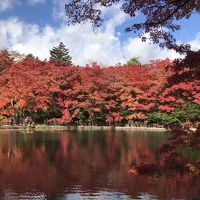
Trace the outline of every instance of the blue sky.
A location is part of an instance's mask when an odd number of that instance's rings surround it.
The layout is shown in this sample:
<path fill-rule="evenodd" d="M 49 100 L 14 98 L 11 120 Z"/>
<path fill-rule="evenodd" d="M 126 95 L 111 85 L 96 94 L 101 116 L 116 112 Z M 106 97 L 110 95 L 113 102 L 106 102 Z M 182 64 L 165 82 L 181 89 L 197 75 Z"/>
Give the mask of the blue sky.
<path fill-rule="evenodd" d="M 132 57 L 139 57 L 142 62 L 146 64 L 149 60 L 158 59 L 169 58 L 173 59 L 180 56 L 173 51 L 163 50 L 154 45 L 146 43 L 142 43 L 136 34 L 130 33 L 124 33 L 124 28 L 131 22 L 127 15 L 119 11 L 119 4 L 109 9 L 103 9 L 103 13 L 107 18 L 102 27 L 94 32 L 92 29 L 91 24 L 87 23 L 73 26 L 67 26 L 66 23 L 67 20 L 64 12 L 64 0 L 0 0 L 0 48 L 7 48 L 11 50 L 16 50 L 24 54 L 32 53 L 42 59 L 48 58 L 50 49 L 61 41 L 66 45 L 70 52 L 72 59 L 75 64 L 82 65 L 95 61 L 103 65 L 114 65 L 118 63 L 126 63 L 127 60 Z M 184 20 L 180 21 L 182 29 L 174 34 L 178 42 L 188 42 L 192 44 L 193 49 L 200 49 L 200 36 L 199 15 L 193 14 L 190 20 Z"/>

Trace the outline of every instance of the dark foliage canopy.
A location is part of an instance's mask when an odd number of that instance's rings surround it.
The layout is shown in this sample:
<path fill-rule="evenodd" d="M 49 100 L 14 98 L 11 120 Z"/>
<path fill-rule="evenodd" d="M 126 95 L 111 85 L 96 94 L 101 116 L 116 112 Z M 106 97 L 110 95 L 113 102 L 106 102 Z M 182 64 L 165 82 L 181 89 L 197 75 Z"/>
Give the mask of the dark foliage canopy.
<path fill-rule="evenodd" d="M 175 70 L 183 70 L 185 68 L 189 69 L 189 70 L 194 72 L 199 80 L 200 76 L 200 50 L 198 51 L 189 51 L 184 59 L 176 59 L 174 63 L 175 63 Z"/>
<path fill-rule="evenodd" d="M 9 52 L 6 50 L 0 50 L 0 72 L 1 72 L 7 68 L 12 64 L 13 60 L 10 56 Z"/>
<path fill-rule="evenodd" d="M 189 19 L 192 13 L 200 13 L 200 0 L 126 0 L 122 2 L 121 11 L 126 13 L 131 17 L 135 17 L 137 12 L 143 13 L 144 17 L 144 21 L 138 23 L 134 23 L 129 27 L 124 30 L 128 32 L 133 31 L 142 31 L 144 34 L 140 35 L 143 41 L 146 41 L 145 33 L 148 33 L 151 41 L 154 43 L 159 44 L 160 47 L 165 47 L 176 51 L 183 54 L 188 52 L 191 46 L 187 44 L 182 44 L 178 45 L 175 40 L 175 39 L 171 33 L 181 28 L 176 22 L 184 18 Z M 72 0 L 65 5 L 66 14 L 69 19 L 70 24 L 80 23 L 89 20 L 93 23 L 94 26 L 100 26 L 103 20 L 101 14 L 100 7 L 109 7 L 117 3 L 120 3 L 120 0 L 86 0 L 88 1 L 80 0 Z"/>

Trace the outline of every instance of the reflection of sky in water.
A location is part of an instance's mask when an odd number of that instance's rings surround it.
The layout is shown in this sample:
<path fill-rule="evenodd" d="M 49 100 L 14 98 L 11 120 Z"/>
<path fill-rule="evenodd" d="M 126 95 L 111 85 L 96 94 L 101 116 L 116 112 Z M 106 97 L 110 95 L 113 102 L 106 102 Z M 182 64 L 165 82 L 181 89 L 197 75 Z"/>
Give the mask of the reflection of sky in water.
<path fill-rule="evenodd" d="M 77 191 L 77 193 L 66 194 L 64 195 L 60 195 L 60 197 L 56 197 L 56 199 L 54 200 L 127 200 L 131 199 L 136 200 L 136 199 L 145 200 L 159 200 L 154 195 L 146 194 L 148 193 L 141 194 L 137 197 L 131 197 L 122 193 L 116 192 L 100 191 L 96 193 L 85 193 L 82 191 Z M 1 196 L 1 199 L 4 200 L 19 200 L 17 199 L 24 200 L 45 200 L 49 199 L 47 195 L 46 194 L 38 193 L 40 194 L 32 193 L 19 194 L 9 191 L 11 192 L 6 192 L 4 196 Z"/>
<path fill-rule="evenodd" d="M 75 186 L 72 188 L 74 192 L 69 194 L 67 189 L 65 192 L 67 194 L 61 194 L 56 197 L 55 200 L 103 200 L 127 200 L 131 199 L 136 200 L 136 199 L 147 200 L 158 200 L 158 198 L 156 198 L 156 196 L 148 194 L 149 193 L 142 193 L 140 194 L 136 197 L 131 197 L 121 192 L 117 192 L 109 190 L 101 190 L 94 192 L 86 192 L 82 190 L 81 191 L 81 186 Z M 15 192 L 12 190 L 9 190 L 5 191 L 4 195 L 0 196 L 1 200 L 19 200 L 17 199 L 24 200 L 43 200 L 54 199 L 54 198 L 50 198 L 49 198 L 47 194 L 44 194 L 36 191 L 34 192 L 27 192 L 23 194 L 19 194 Z"/>
<path fill-rule="evenodd" d="M 22 200 L 45 200 L 47 199 L 47 195 L 42 193 L 34 192 L 27 192 L 23 194 L 19 194 L 12 190 L 8 190 L 3 193 L 5 194 L 1 196 L 0 194 L 1 200 L 19 200 L 17 199 Z"/>
<path fill-rule="evenodd" d="M 97 200 L 127 200 L 132 199 L 130 200 L 134 199 L 151 200 L 157 200 L 157 198 L 155 196 L 147 194 L 148 193 L 142 194 L 141 194 L 137 197 L 134 198 L 129 196 L 122 193 L 116 192 L 100 191 L 100 192 L 93 194 L 89 194 L 88 196 L 86 192 L 86 194 L 74 193 L 76 194 L 70 194 L 66 195 L 63 199 L 70 200 L 84 200 L 88 199 Z"/>

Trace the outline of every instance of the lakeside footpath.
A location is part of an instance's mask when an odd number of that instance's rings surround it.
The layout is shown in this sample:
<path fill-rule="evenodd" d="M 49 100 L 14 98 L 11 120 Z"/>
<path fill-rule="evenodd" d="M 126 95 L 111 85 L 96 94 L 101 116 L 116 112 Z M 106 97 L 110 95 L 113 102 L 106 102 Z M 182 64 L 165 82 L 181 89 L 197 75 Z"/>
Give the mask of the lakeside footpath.
<path fill-rule="evenodd" d="M 21 130 L 31 130 L 40 131 L 44 131 L 69 130 L 107 130 L 124 130 L 129 131 L 133 130 L 142 131 L 153 131 L 164 132 L 169 131 L 165 128 L 159 127 L 145 127 L 143 126 L 139 127 L 129 126 L 131 127 L 113 126 L 75 126 L 77 127 L 72 126 L 68 126 L 50 125 L 37 125 L 33 127 L 29 126 L 12 126 L 6 125 L 0 127 L 0 132 L 5 131 L 9 131 L 16 130 L 20 131 Z"/>

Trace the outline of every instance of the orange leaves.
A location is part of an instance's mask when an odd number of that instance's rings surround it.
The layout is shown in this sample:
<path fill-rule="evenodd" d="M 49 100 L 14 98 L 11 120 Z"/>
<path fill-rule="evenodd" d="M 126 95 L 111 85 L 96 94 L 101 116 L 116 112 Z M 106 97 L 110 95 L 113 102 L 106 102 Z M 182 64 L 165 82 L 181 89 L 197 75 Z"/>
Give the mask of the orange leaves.
<path fill-rule="evenodd" d="M 77 116 L 80 111 L 80 109 L 76 109 L 73 114 L 72 117 L 73 118 Z"/>
<path fill-rule="evenodd" d="M 1 93 L 0 94 L 0 106 L 1 108 L 8 105 L 8 109 L 11 109 L 10 103 L 13 98 L 17 100 L 15 108 L 22 108 L 25 106 L 29 109 L 42 109 L 47 110 L 52 101 L 52 97 L 54 96 L 54 104 L 56 103 L 60 108 L 63 113 L 63 118 L 70 121 L 70 114 L 74 117 L 79 113 L 80 109 L 87 110 L 90 114 L 103 112 L 102 107 L 108 113 L 113 113 L 106 119 L 109 121 L 121 121 L 120 111 L 120 107 L 134 112 L 138 107 L 140 99 L 146 94 L 147 90 L 152 84 L 151 76 L 155 76 L 156 73 L 152 74 L 152 69 L 148 66 L 134 66 L 102 68 L 94 64 L 92 67 L 79 68 L 65 65 L 67 64 L 49 62 L 45 62 L 37 60 L 25 60 L 13 64 L 0 78 Z M 158 78 L 153 77 L 153 85 Z M 162 69 L 159 69 L 159 73 L 161 73 Z M 29 101 L 31 98 L 31 104 Z"/>
<path fill-rule="evenodd" d="M 121 94 L 119 98 L 121 98 L 119 99 L 123 101 L 126 100 L 132 100 L 132 98 L 131 94 L 127 93 L 122 93 L 124 94 Z"/>
<path fill-rule="evenodd" d="M 17 103 L 17 107 L 19 108 L 23 108 L 26 104 L 26 101 L 24 99 L 20 99 Z"/>
<path fill-rule="evenodd" d="M 5 107 L 3 106 L 7 106 L 5 105 L 11 102 L 9 98 L 5 96 L 4 98 L 1 94 L 0 99 L 0 108 Z"/>
<path fill-rule="evenodd" d="M 70 114 L 68 110 L 66 109 L 61 113 L 63 114 L 62 119 L 66 121 L 68 123 L 70 123 L 72 119 Z"/>
<path fill-rule="evenodd" d="M 121 117 L 119 112 L 110 112 L 106 117 L 106 122 L 110 123 L 115 122 L 121 122 L 122 118 L 123 117 Z"/>
<path fill-rule="evenodd" d="M 106 104 L 105 107 L 109 110 L 113 108 L 115 108 L 116 102 L 117 101 L 112 100 L 108 100 L 107 102 L 106 100 Z"/>
<path fill-rule="evenodd" d="M 194 102 L 200 105 L 200 93 L 196 94 L 194 97 L 194 99 L 195 97 Z"/>
<path fill-rule="evenodd" d="M 163 104 L 157 109 L 162 110 L 167 112 L 171 112 L 176 108 L 185 107 L 183 106 L 187 104 L 187 102 L 193 102 L 197 104 L 200 104 L 200 95 L 199 97 L 200 91 L 200 82 L 198 79 L 194 79 L 194 77 L 190 74 L 186 73 L 184 73 L 188 71 L 186 70 L 173 75 L 169 78 L 168 87 L 164 89 L 160 95 L 160 102 Z"/>
<path fill-rule="evenodd" d="M 8 116 L 12 116 L 14 113 L 15 112 L 11 109 L 2 109 L 4 110 L 0 110 L 0 114 L 3 115 Z"/>
<path fill-rule="evenodd" d="M 71 122 L 73 118 L 88 121 L 96 117 L 100 124 L 107 123 L 119 123 L 123 120 L 125 121 L 139 118 L 144 119 L 147 113 L 152 111 L 159 110 L 166 112 L 171 112 L 178 107 L 183 107 L 186 101 L 192 101 L 200 105 L 200 94 L 199 96 L 200 85 L 198 81 L 185 83 L 181 82 L 174 84 L 167 82 L 167 77 L 171 76 L 172 71 L 165 71 L 164 66 L 171 61 L 155 61 L 147 65 L 135 66 L 123 66 L 102 68 L 94 64 L 92 67 L 82 67 L 69 66 L 63 63 L 45 62 L 37 60 L 24 60 L 11 65 L 4 73 L 0 75 L 0 110 L 5 113 L 9 111 L 12 113 L 17 109 L 24 109 L 36 111 L 40 109 L 45 110 L 57 108 L 55 110 L 62 114 L 62 117 L 59 115 L 61 121 Z M 53 118 L 56 116 L 50 116 Z"/>
<path fill-rule="evenodd" d="M 69 80 L 65 80 L 66 74 L 70 74 L 72 68 L 65 66 L 58 66 L 54 63 L 45 62 L 37 60 L 33 60 L 29 59 L 30 60 L 24 60 L 16 63 L 11 66 L 4 74 L 0 76 L 0 84 L 1 90 L 0 95 L 0 99 L 8 99 L 8 102 L 12 100 L 13 98 L 17 99 L 18 103 L 17 103 L 16 107 L 20 108 L 24 106 L 31 98 L 34 105 L 34 107 L 28 107 L 27 109 L 35 108 L 35 110 L 40 109 L 47 109 L 53 93 L 57 93 L 60 92 L 60 79 L 63 79 L 63 84 L 67 84 L 71 79 L 72 77 L 69 78 Z M 3 105 L 0 106 L 1 108 Z"/>
<path fill-rule="evenodd" d="M 145 119 L 146 118 L 144 114 L 140 112 L 139 113 L 135 113 L 128 116 L 127 118 L 128 120 L 137 119 Z"/>
<path fill-rule="evenodd" d="M 150 103 L 146 105 L 144 104 L 138 104 L 136 108 L 137 109 L 141 111 L 148 111 L 155 106 L 155 103 Z"/>
<path fill-rule="evenodd" d="M 90 111 L 95 112 L 101 112 L 101 109 L 99 108 L 91 108 Z"/>
<path fill-rule="evenodd" d="M 87 100 L 84 102 L 77 103 L 79 104 L 77 105 L 78 107 L 87 109 L 90 105 L 89 101 Z"/>
<path fill-rule="evenodd" d="M 163 106 L 165 105 L 161 105 L 157 107 L 159 108 L 157 109 L 162 110 L 167 112 L 171 112 L 174 111 L 174 108 L 167 105 Z"/>
<path fill-rule="evenodd" d="M 176 101 L 175 97 L 171 96 L 167 96 L 169 97 L 166 97 L 162 99 L 161 98 L 161 102 L 172 102 Z"/>
<path fill-rule="evenodd" d="M 64 101 L 64 105 L 66 108 L 72 105 L 73 101 L 72 99 L 65 99 Z"/>

